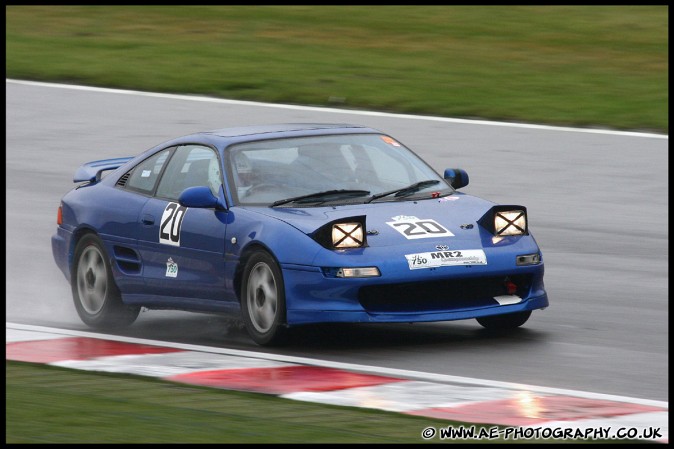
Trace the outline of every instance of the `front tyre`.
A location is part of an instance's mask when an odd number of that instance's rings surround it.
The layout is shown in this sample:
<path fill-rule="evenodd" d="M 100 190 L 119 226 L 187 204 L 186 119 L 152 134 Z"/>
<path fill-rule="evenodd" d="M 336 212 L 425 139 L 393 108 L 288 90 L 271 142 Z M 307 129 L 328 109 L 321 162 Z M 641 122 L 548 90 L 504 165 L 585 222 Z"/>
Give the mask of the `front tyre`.
<path fill-rule="evenodd" d="M 76 310 L 84 323 L 95 328 L 112 328 L 128 326 L 135 321 L 140 311 L 140 307 L 134 307 L 123 304 L 120 292 L 114 281 L 108 256 L 101 239 L 93 234 L 87 234 L 81 238 L 76 247 L 74 257 L 71 280 L 72 294 Z"/>
<path fill-rule="evenodd" d="M 248 259 L 244 270 L 241 291 L 241 306 L 244 323 L 251 338 L 259 345 L 272 345 L 282 343 L 287 329 L 286 325 L 285 290 L 281 271 L 276 261 L 269 253 L 262 251 L 255 251 Z"/>
<path fill-rule="evenodd" d="M 487 329 L 502 330 L 514 329 L 523 325 L 529 318 L 532 312 L 530 311 L 526 311 L 522 312 L 518 312 L 501 315 L 488 316 L 477 318 L 476 319 L 480 325 Z"/>

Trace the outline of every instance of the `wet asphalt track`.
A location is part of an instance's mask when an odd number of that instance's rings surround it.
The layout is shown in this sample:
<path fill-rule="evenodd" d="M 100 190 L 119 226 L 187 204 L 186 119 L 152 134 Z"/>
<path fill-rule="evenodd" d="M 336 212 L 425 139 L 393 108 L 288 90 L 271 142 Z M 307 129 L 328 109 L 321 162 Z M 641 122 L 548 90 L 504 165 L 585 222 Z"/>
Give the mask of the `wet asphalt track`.
<path fill-rule="evenodd" d="M 56 211 L 60 197 L 73 187 L 72 174 L 81 163 L 96 159 L 133 155 L 170 138 L 202 130 L 250 124 L 290 122 L 345 122 L 371 126 L 393 135 L 423 157 L 440 173 L 446 167 L 463 167 L 470 174 L 470 185 L 462 191 L 503 203 L 521 203 L 528 207 L 531 229 L 543 251 L 546 267 L 546 285 L 551 305 L 547 310 L 535 312 L 524 328 L 508 336 L 487 333 L 474 321 L 404 325 L 339 325 L 307 327 L 294 332 L 288 346 L 272 350 L 255 347 L 236 318 L 171 311 L 146 311 L 123 335 L 196 344 L 270 352 L 344 362 L 619 395 L 666 401 L 668 392 L 668 139 L 651 136 L 607 134 L 442 121 L 389 115 L 377 115 L 121 94 L 6 82 L 6 321 L 88 331 L 73 308 L 69 286 L 52 260 L 50 240 L 55 228 Z"/>

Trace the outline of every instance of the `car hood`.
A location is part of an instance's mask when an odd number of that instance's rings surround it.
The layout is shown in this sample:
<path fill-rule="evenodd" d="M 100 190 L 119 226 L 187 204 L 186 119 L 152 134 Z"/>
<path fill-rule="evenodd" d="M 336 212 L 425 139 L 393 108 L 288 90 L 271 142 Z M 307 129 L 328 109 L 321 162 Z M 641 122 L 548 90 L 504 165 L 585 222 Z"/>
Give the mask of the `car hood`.
<path fill-rule="evenodd" d="M 477 221 L 495 204 L 483 199 L 456 192 L 450 196 L 434 199 L 414 200 L 320 207 L 305 207 L 299 208 L 277 207 L 245 208 L 267 216 L 272 217 L 287 223 L 307 234 L 311 234 L 325 224 L 344 218 L 366 216 L 365 220 L 369 246 L 385 246 L 416 242 L 430 242 L 436 237 L 440 238 L 450 236 L 459 238 L 472 236 L 476 238 Z"/>

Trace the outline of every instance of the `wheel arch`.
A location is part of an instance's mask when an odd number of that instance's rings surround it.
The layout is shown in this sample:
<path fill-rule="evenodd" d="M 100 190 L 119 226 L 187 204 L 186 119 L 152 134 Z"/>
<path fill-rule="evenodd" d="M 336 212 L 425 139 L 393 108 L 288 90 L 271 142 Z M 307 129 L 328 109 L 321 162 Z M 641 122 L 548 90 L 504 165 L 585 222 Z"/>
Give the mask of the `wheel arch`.
<path fill-rule="evenodd" d="M 241 288 L 243 276 L 247 262 L 251 255 L 257 251 L 263 251 L 269 254 L 280 267 L 281 265 L 278 259 L 272 250 L 266 245 L 259 241 L 252 241 L 242 249 L 235 272 L 233 282 L 234 291 L 238 301 L 241 305 Z"/>
<path fill-rule="evenodd" d="M 97 232 L 93 228 L 87 227 L 81 227 L 73 232 L 68 251 L 68 258 L 69 270 L 72 279 L 73 274 L 74 264 L 75 251 L 80 240 L 87 235 L 91 234 L 95 235 L 99 237 Z"/>

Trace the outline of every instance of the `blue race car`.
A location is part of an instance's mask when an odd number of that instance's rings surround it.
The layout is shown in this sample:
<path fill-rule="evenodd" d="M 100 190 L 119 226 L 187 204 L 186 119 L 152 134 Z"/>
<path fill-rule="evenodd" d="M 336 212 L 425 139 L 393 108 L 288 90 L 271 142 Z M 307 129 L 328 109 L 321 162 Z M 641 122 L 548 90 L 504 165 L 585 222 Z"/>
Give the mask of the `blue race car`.
<path fill-rule="evenodd" d="M 135 157 L 100 160 L 84 164 L 75 173 L 74 182 L 80 184 L 62 198 L 57 217 L 58 229 L 51 242 L 55 261 L 71 285 L 75 307 L 83 322 L 92 327 L 107 328 L 129 325 L 136 319 L 141 308 L 240 313 L 251 338 L 260 345 L 280 343 L 289 327 L 311 323 L 340 322 L 421 322 L 475 319 L 486 328 L 512 329 L 525 323 L 533 310 L 548 307 L 542 254 L 528 227 L 526 207 L 518 205 L 499 205 L 457 191 L 468 184 L 468 174 L 462 169 L 446 169 L 443 178 L 395 138 L 371 128 L 342 124 L 284 124 L 221 129 L 184 136 L 159 145 Z"/>

